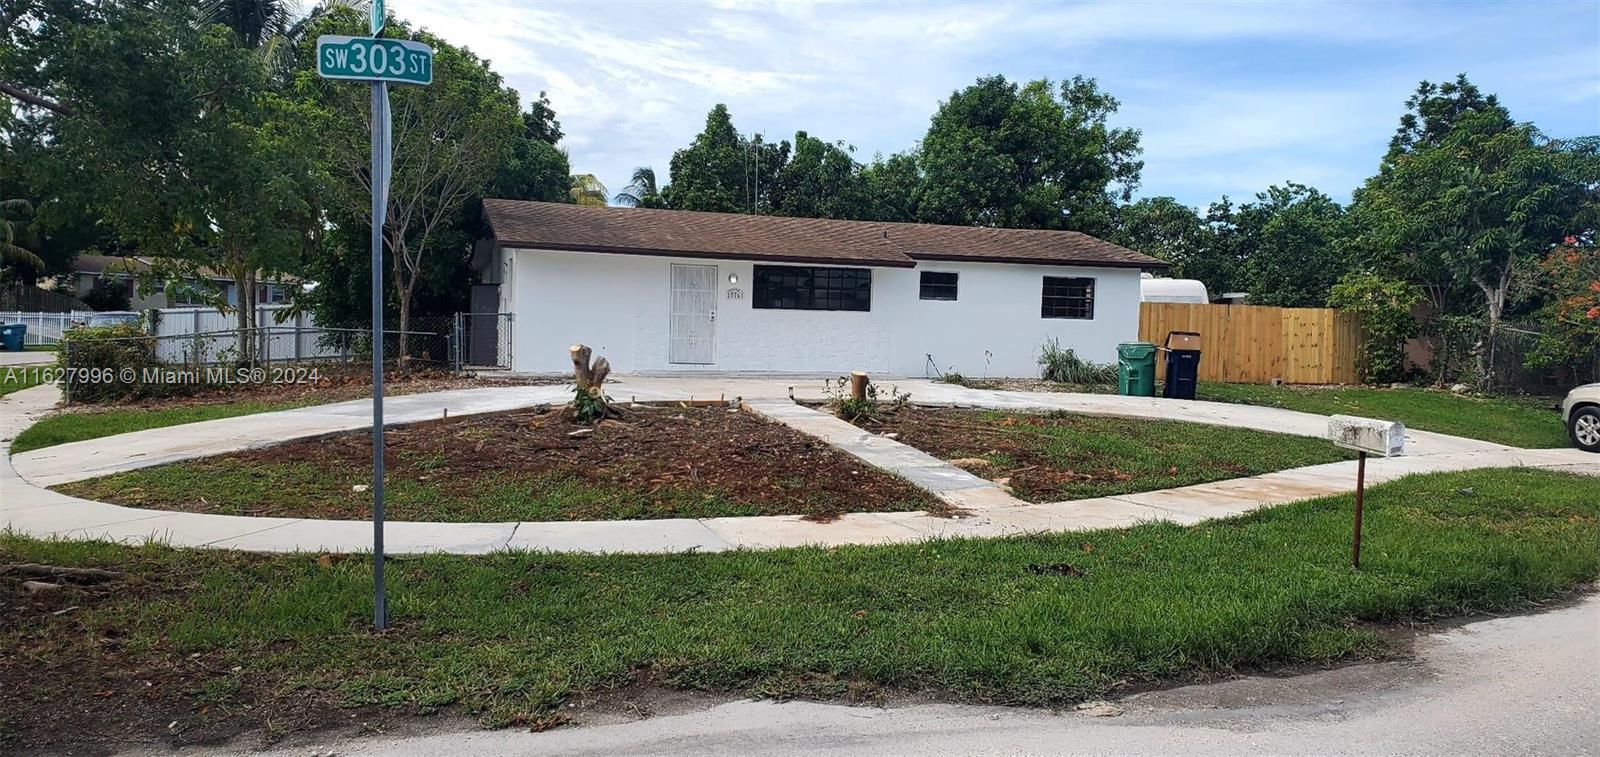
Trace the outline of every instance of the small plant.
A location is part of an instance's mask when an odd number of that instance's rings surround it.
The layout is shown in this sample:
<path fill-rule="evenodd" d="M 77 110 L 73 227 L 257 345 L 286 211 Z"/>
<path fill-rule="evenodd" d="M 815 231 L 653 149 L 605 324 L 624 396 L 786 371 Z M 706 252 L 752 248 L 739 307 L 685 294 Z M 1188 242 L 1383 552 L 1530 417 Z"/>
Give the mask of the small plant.
<path fill-rule="evenodd" d="M 1118 370 L 1112 365 L 1095 363 L 1079 358 L 1073 349 L 1061 347 L 1057 339 L 1051 337 L 1042 345 L 1039 360 L 1042 380 L 1060 383 L 1087 385 L 1099 385 L 1116 383 Z"/>
<path fill-rule="evenodd" d="M 588 424 L 594 424 L 605 418 L 609 410 L 609 405 L 603 396 L 581 388 L 575 388 L 573 408 L 575 418 L 579 423 Z"/>
<path fill-rule="evenodd" d="M 897 386 L 891 385 L 888 390 L 889 394 L 887 400 L 880 399 L 880 392 L 876 384 L 868 382 L 865 387 L 864 396 L 859 398 L 853 397 L 850 388 L 850 377 L 844 376 L 837 379 L 826 379 L 824 393 L 828 400 L 828 404 L 840 418 L 852 422 L 863 420 L 879 420 L 883 411 L 894 412 L 907 405 L 911 395 L 900 391 Z"/>
<path fill-rule="evenodd" d="M 968 386 L 969 382 L 967 378 L 962 374 L 954 370 L 945 373 L 939 377 L 938 381 L 943 383 L 964 386 Z"/>

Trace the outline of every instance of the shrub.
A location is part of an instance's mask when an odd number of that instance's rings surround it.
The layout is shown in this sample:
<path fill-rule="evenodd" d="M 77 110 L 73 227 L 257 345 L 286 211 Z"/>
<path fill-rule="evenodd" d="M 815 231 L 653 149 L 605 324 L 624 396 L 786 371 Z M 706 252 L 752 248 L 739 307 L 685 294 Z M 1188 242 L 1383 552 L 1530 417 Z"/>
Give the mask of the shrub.
<path fill-rule="evenodd" d="M 1418 324 L 1411 311 L 1423 297 L 1417 286 L 1403 280 L 1388 278 L 1371 273 L 1350 273 L 1332 287 L 1328 301 L 1330 306 L 1358 314 L 1366 337 L 1361 346 L 1357 358 L 1357 371 L 1363 381 L 1370 383 L 1400 381 L 1405 375 L 1404 354 L 1406 341 L 1418 333 Z"/>
<path fill-rule="evenodd" d="M 1117 368 L 1113 365 L 1095 363 L 1079 358 L 1073 349 L 1061 347 L 1057 339 L 1049 338 L 1042 346 L 1039 361 L 1042 379 L 1058 383 L 1089 385 L 1114 384 L 1117 380 Z"/>
<path fill-rule="evenodd" d="M 201 388 L 202 373 L 193 381 L 146 381 L 149 371 L 178 370 L 174 366 L 159 360 L 156 349 L 156 340 L 136 324 L 125 323 L 99 327 L 80 327 L 69 330 L 63 337 L 57 356 L 57 367 L 61 369 L 63 390 L 72 402 L 104 403 L 147 398 L 190 394 Z"/>

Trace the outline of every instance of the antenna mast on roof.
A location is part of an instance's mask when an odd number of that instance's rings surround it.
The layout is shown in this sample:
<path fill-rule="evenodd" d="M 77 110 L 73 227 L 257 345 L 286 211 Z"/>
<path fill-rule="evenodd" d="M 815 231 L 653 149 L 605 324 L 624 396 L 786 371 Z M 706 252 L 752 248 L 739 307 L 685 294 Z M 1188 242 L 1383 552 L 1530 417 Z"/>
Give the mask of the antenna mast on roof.
<path fill-rule="evenodd" d="M 759 181 L 761 133 L 754 133 L 752 140 L 747 145 L 747 161 L 745 165 L 746 182 L 745 189 L 751 190 L 750 178 L 752 173 L 751 166 L 754 165 L 754 188 L 751 192 L 751 215 L 759 215 Z"/>

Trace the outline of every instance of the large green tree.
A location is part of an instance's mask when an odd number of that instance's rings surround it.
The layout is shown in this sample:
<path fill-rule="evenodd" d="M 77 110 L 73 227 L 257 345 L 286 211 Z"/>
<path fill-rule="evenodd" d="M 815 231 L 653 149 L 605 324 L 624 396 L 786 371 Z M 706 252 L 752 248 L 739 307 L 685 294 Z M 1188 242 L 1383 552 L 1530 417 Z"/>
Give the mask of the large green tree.
<path fill-rule="evenodd" d="M 88 8 L 38 3 L 23 53 L 5 57 L 2 78 L 23 81 L 58 107 L 38 107 L 18 134 L 33 135 L 30 183 L 39 191 L 99 218 L 122 241 L 163 259 L 160 276 L 171 282 L 197 278 L 201 266 L 227 271 L 238 284 L 239 305 L 251 304 L 258 273 L 295 269 L 317 219 L 308 200 L 321 185 L 322 176 L 307 115 L 296 103 L 273 92 L 269 67 L 226 26 L 193 24 L 193 4 L 169 0 L 107 2 Z M 239 328 L 254 327 L 254 308 L 237 307 Z M 251 340 L 243 340 L 242 358 L 249 360 Z"/>
<path fill-rule="evenodd" d="M 496 179 L 530 129 L 520 109 L 517 96 L 477 55 L 423 31 L 416 31 L 391 18 L 384 34 L 423 41 L 434 49 L 434 82 L 426 87 L 391 87 L 393 161 L 383 239 L 397 302 L 399 331 L 409 332 L 416 296 L 422 283 L 438 271 L 459 271 L 472 252 L 471 239 L 460 233 L 462 216 Z M 367 87 L 319 78 L 309 66 L 315 57 L 301 54 L 307 65 L 297 75 L 296 90 L 301 102 L 317 111 L 321 146 L 332 180 L 330 213 L 344 226 L 360 227 L 370 208 L 370 95 Z M 337 9 L 315 23 L 302 44 L 311 45 L 319 34 L 360 34 L 366 20 L 347 9 Z M 400 339 L 400 359 L 410 357 L 410 337 Z"/>
<path fill-rule="evenodd" d="M 1232 283 L 1207 259 L 1213 249 L 1208 228 L 1196 210 L 1182 204 L 1170 197 L 1143 198 L 1118 210 L 1116 226 L 1108 236 L 1108 240 L 1172 263 L 1172 275 L 1181 278 L 1194 278 L 1205 282 L 1210 292 L 1219 293 Z"/>
<path fill-rule="evenodd" d="M 917 199 L 922 178 L 916 151 L 909 151 L 891 155 L 886 158 L 880 155 L 862 169 L 863 179 L 866 186 L 866 200 L 867 208 L 864 217 L 873 220 L 899 222 L 914 222 L 917 218 Z"/>
<path fill-rule="evenodd" d="M 861 165 L 854 160 L 848 147 L 841 142 L 826 142 L 800 130 L 795 136 L 792 154 L 775 179 L 771 194 L 774 212 L 781 215 L 812 218 L 863 219 L 868 213 L 867 188 Z"/>
<path fill-rule="evenodd" d="M 1496 335 L 1507 310 L 1516 272 L 1533 270 L 1533 262 L 1568 237 L 1583 237 L 1600 224 L 1600 164 L 1595 136 L 1562 141 L 1548 138 L 1530 124 L 1518 124 L 1493 95 L 1484 95 L 1464 75 L 1442 85 L 1423 82 L 1411 98 L 1379 171 L 1356 194 L 1352 217 L 1361 223 L 1354 247 L 1366 260 L 1422 285 L 1441 312 L 1477 312 L 1488 325 L 1487 348 L 1479 351 L 1479 380 L 1492 384 Z"/>
<path fill-rule="evenodd" d="M 772 213 L 773 209 L 771 198 L 772 188 L 782 168 L 788 162 L 789 144 L 784 142 L 775 145 L 764 142 L 759 135 L 747 137 L 738 132 L 725 105 L 718 104 L 708 113 L 705 127 L 689 146 L 674 153 L 670 163 L 671 184 L 660 190 L 665 203 L 673 209 L 737 213 Z"/>
<path fill-rule="evenodd" d="M 920 158 L 923 180 L 918 199 L 918 216 L 925 221 L 947 224 L 1078 230 L 1103 234 L 1112 227 L 1116 204 L 1129 200 L 1137 187 L 1142 166 L 1138 130 L 1110 127 L 1107 120 L 1120 106 L 1115 98 L 1099 89 L 1094 79 L 1076 77 L 1057 85 L 1043 78 L 1019 86 L 1000 76 L 983 78 L 941 103 L 922 142 Z"/>
<path fill-rule="evenodd" d="M 1256 202 L 1242 205 L 1235 216 L 1239 236 L 1237 254 L 1244 263 L 1244 274 L 1252 304 L 1292 307 L 1323 307 L 1334 284 L 1351 268 L 1340 243 L 1344 230 L 1344 210 L 1338 203 L 1314 188 L 1292 182 L 1257 193 Z"/>
<path fill-rule="evenodd" d="M 1436 101 L 1455 102 L 1458 98 L 1435 95 L 1413 100 L 1400 134 L 1418 136 L 1399 140 L 1375 177 L 1363 188 L 1361 199 L 1382 222 L 1373 233 L 1389 258 L 1436 261 L 1458 281 L 1471 283 L 1480 292 L 1482 309 L 1493 331 L 1505 312 L 1513 271 L 1542 255 L 1566 237 L 1592 231 L 1597 221 L 1597 188 L 1600 184 L 1595 138 L 1562 141 L 1547 138 L 1530 124 L 1513 124 L 1505 110 L 1486 98 L 1487 106 L 1443 109 Z M 1428 125 L 1442 119 L 1449 120 L 1448 128 Z M 1417 115 L 1442 112 L 1447 116 Z"/>

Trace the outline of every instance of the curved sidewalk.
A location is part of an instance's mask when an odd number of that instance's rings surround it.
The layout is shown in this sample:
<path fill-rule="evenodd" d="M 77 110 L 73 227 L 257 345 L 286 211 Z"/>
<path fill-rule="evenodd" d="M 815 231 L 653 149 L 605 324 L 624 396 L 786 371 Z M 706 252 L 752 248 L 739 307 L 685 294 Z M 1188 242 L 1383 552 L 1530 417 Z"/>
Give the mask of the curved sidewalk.
<path fill-rule="evenodd" d="M 680 552 L 818 545 L 906 543 L 939 537 L 982 537 L 1114 527 L 1159 520 L 1188 523 L 1352 489 L 1355 464 L 1342 462 L 1169 490 L 1048 504 L 1026 504 L 970 481 L 956 486 L 982 495 L 967 498 L 934 490 L 971 514 L 952 520 L 913 512 L 852 514 L 821 524 L 791 516 L 575 522 L 465 523 L 388 522 L 385 543 L 392 554 L 440 552 L 471 554 L 507 549 L 571 552 Z M 137 509 L 69 497 L 43 487 L 154 465 L 365 428 L 370 422 L 370 401 L 360 400 L 129 433 L 37 450 L 0 461 L 0 527 L 30 536 L 139 542 L 153 540 L 188 547 L 214 547 L 255 551 L 358 552 L 371 548 L 371 521 L 252 517 Z M 744 398 L 752 410 L 817 436 L 863 459 L 901 473 L 897 461 L 930 469 L 943 463 L 895 442 L 884 460 L 874 459 L 888 440 L 787 403 L 788 398 L 821 399 L 821 380 L 623 376 L 612 389 L 617 398 L 645 401 Z M 1272 408 L 1101 395 L 984 391 L 918 380 L 884 381 L 910 391 L 918 402 L 1022 410 L 1063 410 L 1094 415 L 1181 420 L 1314 436 L 1323 434 L 1326 417 Z M 1373 484 L 1413 473 L 1516 466 L 1544 467 L 1600 475 L 1600 456 L 1572 450 L 1523 450 L 1445 435 L 1409 431 L 1407 457 L 1369 461 L 1368 476 Z M 526 387 L 507 386 L 400 396 L 385 401 L 385 419 L 397 424 L 563 402 L 571 390 L 560 386 Z M 45 385 L 0 398 L 0 446 L 54 405 L 58 392 Z"/>

